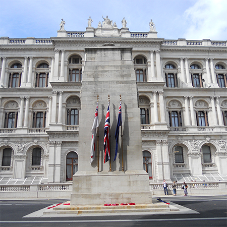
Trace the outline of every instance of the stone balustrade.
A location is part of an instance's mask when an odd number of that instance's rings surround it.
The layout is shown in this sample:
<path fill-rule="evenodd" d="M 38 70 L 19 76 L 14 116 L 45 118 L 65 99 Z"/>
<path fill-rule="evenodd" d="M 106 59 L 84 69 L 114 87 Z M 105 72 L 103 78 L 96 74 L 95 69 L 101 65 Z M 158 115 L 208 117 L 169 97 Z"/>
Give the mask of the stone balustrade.
<path fill-rule="evenodd" d="M 130 35 L 131 33 L 130 37 L 133 38 L 147 38 L 148 37 L 148 33 L 142 32 L 131 32 Z"/>

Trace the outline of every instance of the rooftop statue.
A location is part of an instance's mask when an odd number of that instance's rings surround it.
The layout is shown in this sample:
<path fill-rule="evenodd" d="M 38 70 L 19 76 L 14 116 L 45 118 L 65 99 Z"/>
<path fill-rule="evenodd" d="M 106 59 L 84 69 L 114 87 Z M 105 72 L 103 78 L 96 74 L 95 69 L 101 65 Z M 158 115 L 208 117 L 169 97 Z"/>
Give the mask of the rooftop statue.
<path fill-rule="evenodd" d="M 65 31 L 64 24 L 65 26 L 65 22 L 62 18 L 61 20 L 62 20 L 60 24 L 60 29 L 61 31 Z"/>
<path fill-rule="evenodd" d="M 91 18 L 92 17 L 89 17 L 88 22 L 88 27 L 92 27 L 91 24 L 93 21 Z"/>
<path fill-rule="evenodd" d="M 149 23 L 151 33 L 152 32 L 156 32 L 155 25 L 152 20 L 152 18 L 150 22 Z"/>
<path fill-rule="evenodd" d="M 121 22 L 122 22 L 122 28 L 126 28 L 127 22 L 125 19 L 125 16 Z"/>
<path fill-rule="evenodd" d="M 102 27 L 105 28 L 113 28 L 112 20 L 109 19 L 107 15 L 106 18 L 102 17 L 104 20 L 102 24 Z"/>

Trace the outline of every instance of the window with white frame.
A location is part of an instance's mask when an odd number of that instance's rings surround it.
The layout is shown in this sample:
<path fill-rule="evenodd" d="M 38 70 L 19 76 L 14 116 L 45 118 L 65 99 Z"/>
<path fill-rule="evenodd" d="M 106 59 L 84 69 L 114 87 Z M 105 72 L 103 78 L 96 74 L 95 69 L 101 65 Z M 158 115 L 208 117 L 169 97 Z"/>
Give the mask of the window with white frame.
<path fill-rule="evenodd" d="M 175 159 L 175 163 L 184 163 L 183 148 L 182 146 L 175 146 L 174 149 Z"/>
<path fill-rule="evenodd" d="M 202 149 L 203 161 L 203 163 L 212 163 L 211 150 L 210 146 L 206 145 L 203 145 L 201 149 Z"/>
<path fill-rule="evenodd" d="M 148 173 L 150 180 L 152 177 L 152 160 L 151 153 L 148 151 L 143 151 L 143 169 Z"/>
<path fill-rule="evenodd" d="M 45 102 L 41 100 L 38 100 L 33 104 L 32 109 L 32 128 L 45 128 L 46 126 L 46 116 L 47 106 Z"/>
<path fill-rule="evenodd" d="M 147 80 L 147 59 L 143 56 L 139 55 L 134 58 L 134 66 L 136 77 L 136 81 L 139 82 L 146 82 Z"/>
<path fill-rule="evenodd" d="M 140 116 L 141 124 L 150 124 L 150 102 L 148 98 L 149 97 L 144 96 L 140 96 L 139 99 Z"/>
<path fill-rule="evenodd" d="M 22 64 L 20 63 L 14 63 L 9 69 L 9 75 L 8 86 L 9 88 L 13 88 L 20 87 L 21 83 L 22 68 Z"/>
<path fill-rule="evenodd" d="M 79 97 L 75 96 L 72 96 L 68 98 L 66 102 L 66 114 L 67 118 L 66 121 L 66 125 L 79 125 L 79 115 L 80 105 L 80 101 Z"/>
<path fill-rule="evenodd" d="M 192 80 L 192 86 L 195 87 L 200 88 L 198 87 L 203 87 L 203 83 L 202 72 L 201 66 L 197 64 L 191 64 L 190 67 L 191 76 Z"/>
<path fill-rule="evenodd" d="M 6 103 L 4 107 L 5 116 L 4 123 L 4 128 L 17 128 L 18 111 L 18 106 L 17 102 L 13 101 L 10 101 Z"/>
<path fill-rule="evenodd" d="M 36 69 L 36 76 L 35 87 L 48 87 L 49 70 L 49 65 L 46 63 L 42 63 L 38 65 Z"/>
<path fill-rule="evenodd" d="M 174 64 L 166 64 L 164 69 L 166 82 L 166 87 L 172 87 L 170 88 L 177 87 L 178 87 L 177 71 L 176 66 Z"/>
<path fill-rule="evenodd" d="M 222 88 L 227 87 L 227 69 L 226 71 L 225 66 L 219 63 L 215 65 L 215 71 L 217 79 L 217 82 L 219 86 L 220 87 Z"/>
<path fill-rule="evenodd" d="M 68 61 L 69 65 L 67 66 L 69 67 L 68 72 L 68 81 L 71 82 L 81 82 L 82 80 L 82 58 L 78 55 L 74 55 L 72 56 L 68 59 Z"/>
<path fill-rule="evenodd" d="M 4 148 L 2 154 L 2 166 L 11 166 L 12 149 L 10 148 Z"/>

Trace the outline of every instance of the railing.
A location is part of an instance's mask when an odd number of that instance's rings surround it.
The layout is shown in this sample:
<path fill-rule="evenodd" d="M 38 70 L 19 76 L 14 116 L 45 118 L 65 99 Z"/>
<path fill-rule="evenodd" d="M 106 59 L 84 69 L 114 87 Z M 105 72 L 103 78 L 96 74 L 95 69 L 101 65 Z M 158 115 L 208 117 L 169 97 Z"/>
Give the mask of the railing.
<path fill-rule="evenodd" d="M 177 45 L 177 41 L 175 40 L 166 40 L 168 41 L 163 41 L 162 45 L 166 45 L 171 46 Z"/>
<path fill-rule="evenodd" d="M 10 166 L 1 166 L 0 169 L 2 171 L 11 171 L 12 169 L 12 167 Z"/>
<path fill-rule="evenodd" d="M 79 131 L 79 125 L 67 125 L 65 126 L 66 130 Z"/>
<path fill-rule="evenodd" d="M 84 33 L 86 32 L 67 32 L 67 36 L 70 37 L 84 37 Z"/>
<path fill-rule="evenodd" d="M 186 131 L 186 127 L 170 127 L 170 131 Z"/>
<path fill-rule="evenodd" d="M 28 130 L 28 133 L 46 133 L 46 129 L 44 128 L 32 128 Z"/>
<path fill-rule="evenodd" d="M 38 191 L 70 191 L 68 190 L 72 191 L 71 190 L 70 186 L 73 184 L 65 184 L 53 185 L 49 184 L 51 185 L 39 185 L 38 187 Z"/>
<path fill-rule="evenodd" d="M 36 39 L 35 43 L 38 44 L 52 44 L 52 43 L 51 39 Z"/>
<path fill-rule="evenodd" d="M 13 128 L 1 128 L 0 131 L 0 133 L 15 133 L 16 131 L 16 129 L 15 128 L 11 129 Z"/>
<path fill-rule="evenodd" d="M 179 163 L 175 164 L 172 165 L 176 168 L 184 168 L 185 166 L 185 164 Z"/>
<path fill-rule="evenodd" d="M 32 166 L 31 169 L 33 171 L 42 171 L 43 170 L 43 166 Z"/>
<path fill-rule="evenodd" d="M 142 126 L 141 124 L 141 129 L 152 129 L 153 127 L 153 125 L 146 124 L 148 125 L 144 124 Z"/>
<path fill-rule="evenodd" d="M 9 44 L 25 44 L 26 39 L 9 39 Z"/>
<path fill-rule="evenodd" d="M 220 42 L 216 41 L 215 43 L 215 41 L 213 42 L 212 40 L 211 45 L 214 46 L 226 46 L 226 42 Z"/>
<path fill-rule="evenodd" d="M 206 126 L 208 127 L 198 127 L 197 130 L 200 131 L 214 131 L 214 127 L 212 127 Z"/>
<path fill-rule="evenodd" d="M 197 45 L 202 45 L 202 41 L 187 41 L 187 45 L 194 45 L 199 46 Z"/>
<path fill-rule="evenodd" d="M 202 166 L 206 168 L 207 167 L 214 167 L 215 165 L 215 163 L 202 163 Z"/>
<path fill-rule="evenodd" d="M 14 192 L 20 191 L 18 192 L 25 191 L 30 191 L 30 187 L 29 185 L 27 186 L 22 185 L 18 186 L 14 186 L 12 185 L 10 186 L 6 185 L 8 186 L 3 185 L 5 186 L 0 186 L 0 191 L 3 192 L 15 191 Z"/>
<path fill-rule="evenodd" d="M 131 38 L 147 38 L 148 37 L 148 33 L 140 32 L 131 32 Z"/>

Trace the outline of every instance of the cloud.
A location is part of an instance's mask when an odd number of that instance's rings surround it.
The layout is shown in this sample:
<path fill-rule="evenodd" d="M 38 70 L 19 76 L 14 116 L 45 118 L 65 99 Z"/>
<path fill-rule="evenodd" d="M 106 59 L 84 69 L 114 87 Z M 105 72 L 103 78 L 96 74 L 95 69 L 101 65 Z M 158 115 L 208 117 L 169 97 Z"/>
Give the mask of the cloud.
<path fill-rule="evenodd" d="M 188 27 L 184 35 L 185 39 L 201 39 L 222 40 L 227 40 L 227 15 L 226 11 L 227 7 L 227 0 L 198 0 L 194 5 L 186 10 L 184 14 Z"/>

